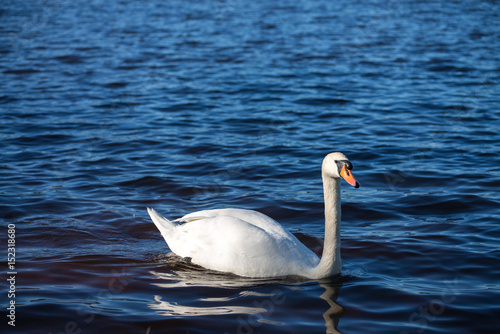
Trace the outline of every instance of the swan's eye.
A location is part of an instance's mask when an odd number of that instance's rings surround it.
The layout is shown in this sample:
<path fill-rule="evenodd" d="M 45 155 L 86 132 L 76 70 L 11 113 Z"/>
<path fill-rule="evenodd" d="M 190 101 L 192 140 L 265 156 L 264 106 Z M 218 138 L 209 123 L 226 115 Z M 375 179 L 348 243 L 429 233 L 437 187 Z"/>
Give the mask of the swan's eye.
<path fill-rule="evenodd" d="M 353 168 L 353 166 L 351 162 L 347 160 L 337 160 L 335 161 L 338 167 L 339 171 L 340 171 L 345 165 L 347 170 L 352 170 Z"/>

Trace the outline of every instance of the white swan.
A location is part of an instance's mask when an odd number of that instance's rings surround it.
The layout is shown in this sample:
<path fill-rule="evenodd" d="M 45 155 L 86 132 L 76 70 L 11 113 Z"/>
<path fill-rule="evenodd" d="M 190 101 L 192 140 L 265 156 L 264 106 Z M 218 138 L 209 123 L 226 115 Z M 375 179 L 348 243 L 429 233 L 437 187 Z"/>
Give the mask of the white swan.
<path fill-rule="evenodd" d="M 320 259 L 294 236 L 275 221 L 264 214 L 255 211 L 239 209 L 219 209 L 194 212 L 174 221 L 170 221 L 158 214 L 155 210 L 148 208 L 149 215 L 161 233 L 171 250 L 179 256 L 190 258 L 193 263 L 214 270 L 233 273 L 241 276 L 255 277 L 301 276 L 313 279 L 317 279 L 335 275 L 341 273 L 340 240 L 340 218 L 341 214 L 340 195 L 340 177 L 344 178 L 349 184 L 357 188 L 360 186 L 351 173 L 352 165 L 342 153 L 329 153 L 323 160 L 322 169 L 325 206 L 325 236 L 323 253 Z M 179 225 L 175 222 L 186 222 Z"/>

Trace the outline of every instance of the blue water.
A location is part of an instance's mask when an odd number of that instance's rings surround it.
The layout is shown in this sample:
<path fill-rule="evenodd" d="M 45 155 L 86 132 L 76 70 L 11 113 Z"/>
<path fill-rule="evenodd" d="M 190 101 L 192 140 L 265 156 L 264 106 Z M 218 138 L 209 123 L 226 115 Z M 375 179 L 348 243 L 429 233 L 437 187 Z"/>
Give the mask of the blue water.
<path fill-rule="evenodd" d="M 338 333 L 498 333 L 500 309 L 500 56 L 500 4 L 495 1 L 324 1 L 176 1 L 82 1 L 51 0 L 47 1 L 3 1 L 0 5 L 0 198 L 2 254 L 1 332 L 9 333 Z M 144 209 L 149 205 L 171 219 L 202 209 L 236 207 L 258 210 L 277 220 L 320 254 L 324 227 L 320 165 L 325 154 L 340 150 L 349 157 L 361 187 L 357 190 L 343 183 L 342 276 L 318 281 L 290 279 L 249 279 L 208 271 L 169 254 L 169 249 Z M 16 270 L 15 297 L 8 297 L 7 241 L 9 224 L 15 224 Z M 15 328 L 8 324 L 6 307 L 15 300 Z"/>

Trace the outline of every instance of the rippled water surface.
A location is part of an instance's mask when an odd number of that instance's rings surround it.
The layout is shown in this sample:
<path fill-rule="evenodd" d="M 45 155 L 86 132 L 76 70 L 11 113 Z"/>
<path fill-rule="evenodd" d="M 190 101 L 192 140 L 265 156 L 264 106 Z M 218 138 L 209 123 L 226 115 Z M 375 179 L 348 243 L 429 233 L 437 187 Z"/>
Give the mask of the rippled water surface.
<path fill-rule="evenodd" d="M 500 157 L 500 4 L 496 1 L 283 1 L 157 1 L 47 1 L 3 1 L 0 5 L 0 204 L 2 227 L 2 333 L 378 333 L 498 333 L 500 309 Z M 342 276 L 319 281 L 292 279 L 249 279 L 206 270 L 173 256 L 146 213 L 146 205 L 173 219 L 200 209 L 235 207 L 258 210 L 279 221 L 319 254 L 324 230 L 320 164 L 325 154 L 340 150 L 349 157 L 362 188 L 354 189 L 343 183 Z M 8 297 L 7 245 L 9 224 L 15 224 L 15 297 Z M 9 304 L 15 300 L 15 327 L 8 324 Z"/>

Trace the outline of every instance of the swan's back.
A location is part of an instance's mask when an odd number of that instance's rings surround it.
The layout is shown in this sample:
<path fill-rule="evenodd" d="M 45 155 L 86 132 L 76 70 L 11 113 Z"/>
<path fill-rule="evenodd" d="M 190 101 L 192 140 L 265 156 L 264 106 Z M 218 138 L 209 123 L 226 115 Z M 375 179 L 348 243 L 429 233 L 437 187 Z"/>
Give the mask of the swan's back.
<path fill-rule="evenodd" d="M 159 215 L 151 208 L 150 213 L 151 217 L 160 230 L 171 250 L 178 255 L 191 258 L 192 262 L 209 269 L 234 273 L 238 275 L 252 277 L 271 277 L 293 275 L 302 275 L 318 265 L 320 259 L 294 236 L 274 220 L 263 214 L 255 211 L 238 209 L 230 209 L 208 210 L 191 213 L 177 220 L 186 223 L 178 225 L 165 219 L 159 221 Z M 170 224 L 165 227 L 159 225 Z"/>
<path fill-rule="evenodd" d="M 271 218 L 257 211 L 251 210 L 229 208 L 225 209 L 205 210 L 188 214 L 177 220 L 188 222 L 199 217 L 208 218 L 229 217 L 236 218 L 255 226 L 278 238 L 293 238 L 295 237 L 281 226 L 281 225 Z"/>

